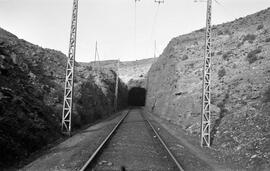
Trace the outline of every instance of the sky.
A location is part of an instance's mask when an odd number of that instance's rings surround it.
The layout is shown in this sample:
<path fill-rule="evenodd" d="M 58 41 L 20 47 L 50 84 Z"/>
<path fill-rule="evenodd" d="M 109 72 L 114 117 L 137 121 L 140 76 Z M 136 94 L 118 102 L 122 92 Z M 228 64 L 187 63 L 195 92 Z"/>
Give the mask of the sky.
<path fill-rule="evenodd" d="M 98 49 L 100 60 L 120 59 L 122 61 L 126 61 L 137 60 L 145 58 L 150 58 L 154 56 L 154 43 L 156 40 L 156 54 L 159 56 L 172 38 L 205 27 L 206 7 L 206 2 L 194 2 L 194 0 L 165 0 L 165 3 L 159 5 L 152 0 L 141 0 L 136 3 L 136 11 L 135 8 L 135 0 L 79 0 L 78 25 L 77 38 L 76 61 L 85 62 L 93 61 L 95 57 L 95 42 L 98 41 Z M 10 32 L 16 35 L 20 38 L 43 47 L 59 50 L 67 54 L 69 46 L 69 38 L 71 23 L 71 19 L 73 0 L 0 0 L 0 26 Z M 219 4 L 213 0 L 213 13 L 212 24 L 218 24 L 233 20 L 259 11 L 270 7 L 270 0 L 218 0 Z"/>

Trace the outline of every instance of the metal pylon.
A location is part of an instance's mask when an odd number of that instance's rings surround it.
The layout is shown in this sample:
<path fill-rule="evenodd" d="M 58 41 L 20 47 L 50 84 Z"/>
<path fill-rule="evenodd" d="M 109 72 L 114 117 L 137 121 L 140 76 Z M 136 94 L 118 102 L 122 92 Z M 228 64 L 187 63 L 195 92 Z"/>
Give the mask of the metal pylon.
<path fill-rule="evenodd" d="M 117 107 L 118 95 L 118 90 L 119 76 L 119 65 L 120 61 L 118 58 L 116 73 L 116 78 L 115 91 L 114 106 L 114 111 L 116 112 L 117 111 Z"/>
<path fill-rule="evenodd" d="M 203 81 L 202 105 L 201 122 L 201 146 L 211 147 L 210 146 L 210 124 L 211 126 L 210 119 L 210 103 L 211 105 L 210 98 L 210 92 L 211 72 L 211 20 L 212 4 L 212 0 L 207 0 L 207 10 L 206 25 L 205 44 L 204 68 Z"/>
<path fill-rule="evenodd" d="M 64 98 L 63 108 L 62 119 L 62 132 L 66 134 L 70 135 L 71 131 L 71 122 L 73 95 L 73 87 L 74 67 L 75 60 L 76 40 L 77 25 L 78 5 L 78 0 L 74 0 L 73 3 L 73 7 L 72 20 L 70 38 L 69 50 L 67 62 L 66 75 L 65 83 Z"/>
<path fill-rule="evenodd" d="M 156 0 L 153 2 L 160 4 L 160 3 L 164 3 L 164 0 Z"/>

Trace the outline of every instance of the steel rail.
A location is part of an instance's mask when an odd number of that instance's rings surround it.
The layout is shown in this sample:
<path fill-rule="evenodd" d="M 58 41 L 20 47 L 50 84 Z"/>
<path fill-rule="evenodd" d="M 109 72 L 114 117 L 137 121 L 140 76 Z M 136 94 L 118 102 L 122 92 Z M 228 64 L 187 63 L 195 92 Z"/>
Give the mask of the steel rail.
<path fill-rule="evenodd" d="M 174 156 L 171 151 L 163 140 L 154 127 L 148 119 L 142 114 L 141 114 L 143 117 L 145 119 L 152 129 L 154 133 L 155 133 L 159 140 L 161 142 L 163 146 L 166 150 L 170 156 L 171 158 L 177 166 L 180 171 L 184 171 L 183 167 L 181 165 Z"/>
<path fill-rule="evenodd" d="M 123 121 L 129 113 L 130 111 L 129 109 L 127 112 L 121 119 L 113 129 L 110 133 L 103 141 L 98 147 L 95 151 L 91 156 L 80 170 L 81 171 L 85 171 L 90 165 L 101 151 L 101 150 L 108 141 L 112 136 L 119 126 Z"/>

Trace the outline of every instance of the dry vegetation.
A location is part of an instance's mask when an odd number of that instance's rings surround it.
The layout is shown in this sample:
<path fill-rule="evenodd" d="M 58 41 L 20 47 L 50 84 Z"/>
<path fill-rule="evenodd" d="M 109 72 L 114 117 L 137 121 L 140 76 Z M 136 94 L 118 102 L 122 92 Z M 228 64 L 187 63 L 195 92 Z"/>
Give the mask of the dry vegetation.
<path fill-rule="evenodd" d="M 0 168 L 6 167 L 27 157 L 32 153 L 53 142 L 62 136 L 60 133 L 60 123 L 61 123 L 65 73 L 66 61 L 66 56 L 61 52 L 49 49 L 45 49 L 20 39 L 4 30 L 0 28 L 0 125 Z M 77 129 L 84 125 L 106 117 L 113 113 L 113 104 L 116 76 L 115 72 L 107 69 L 96 71 L 91 68 L 93 67 L 82 66 L 76 62 L 75 80 L 74 83 L 74 106 L 72 122 L 73 128 Z M 119 109 L 125 107 L 127 102 L 127 88 L 123 82 L 119 83 Z"/>

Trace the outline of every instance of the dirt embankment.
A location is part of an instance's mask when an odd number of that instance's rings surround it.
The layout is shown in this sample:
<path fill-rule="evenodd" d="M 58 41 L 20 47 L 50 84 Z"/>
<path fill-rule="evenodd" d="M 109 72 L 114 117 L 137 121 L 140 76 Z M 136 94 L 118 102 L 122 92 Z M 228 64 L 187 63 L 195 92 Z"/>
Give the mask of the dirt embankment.
<path fill-rule="evenodd" d="M 61 137 L 60 131 L 60 127 L 62 112 L 65 72 L 66 62 L 67 58 L 63 53 L 50 49 L 45 49 L 18 38 L 14 35 L 0 28 L 0 125 L 0 168 L 11 165 L 25 157 L 29 156 L 33 152 L 52 142 Z M 116 75 L 114 71 L 106 69 L 96 71 L 91 67 L 82 66 L 76 63 L 75 79 L 74 84 L 74 103 L 73 124 L 74 128 L 79 128 L 83 125 L 90 123 L 108 116 L 113 112 L 113 102 L 115 86 L 115 79 Z M 118 109 L 126 107 L 127 97 L 127 86 L 120 80 L 119 89 L 119 96 Z"/>
<path fill-rule="evenodd" d="M 270 64 L 270 8 L 254 14 L 222 25 L 213 26 L 212 65 L 212 99 L 211 103 L 212 117 L 211 137 L 212 141 L 212 148 L 223 154 L 223 158 L 247 169 L 261 169 L 269 167 L 270 149 L 269 147 L 270 139 L 269 133 L 270 129 L 270 72 L 269 68 Z M 186 35 L 183 35 L 172 39 L 162 54 L 152 66 L 149 72 L 146 107 L 156 115 L 182 126 L 185 131 L 194 135 L 199 135 L 200 127 L 201 96 L 202 82 L 202 74 L 204 50 L 204 28 Z"/>

